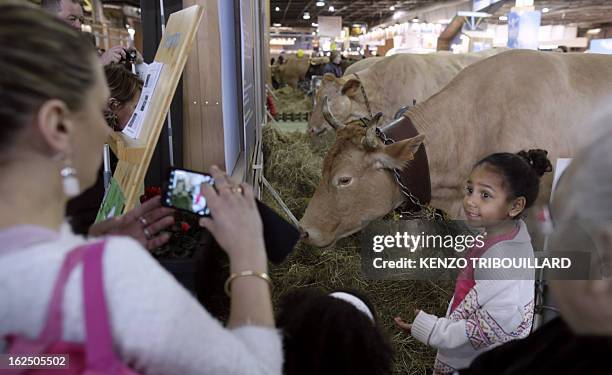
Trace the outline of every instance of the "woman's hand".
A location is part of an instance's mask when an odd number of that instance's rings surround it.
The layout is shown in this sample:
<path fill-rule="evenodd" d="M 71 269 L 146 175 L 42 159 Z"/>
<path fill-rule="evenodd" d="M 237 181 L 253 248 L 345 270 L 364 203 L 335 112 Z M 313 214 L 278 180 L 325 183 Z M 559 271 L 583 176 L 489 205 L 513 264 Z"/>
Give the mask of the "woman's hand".
<path fill-rule="evenodd" d="M 162 230 L 174 224 L 174 220 L 173 216 L 174 210 L 161 206 L 161 197 L 157 196 L 147 201 L 140 206 L 123 215 L 106 220 L 91 226 L 89 230 L 89 236 L 116 235 L 123 235 L 131 237 L 137 241 L 149 251 L 163 245 L 170 239 L 170 233 L 158 233 Z"/>
<path fill-rule="evenodd" d="M 256 205 L 251 187 L 246 184 L 234 185 L 226 174 L 221 171 L 214 165 L 211 169 L 211 174 L 215 181 L 216 190 L 209 184 L 202 184 L 201 191 L 208 204 L 212 217 L 200 219 L 200 224 L 211 232 L 219 244 L 227 253 L 232 261 L 243 260 L 263 261 L 264 266 L 266 260 L 264 247 L 262 222 Z"/>

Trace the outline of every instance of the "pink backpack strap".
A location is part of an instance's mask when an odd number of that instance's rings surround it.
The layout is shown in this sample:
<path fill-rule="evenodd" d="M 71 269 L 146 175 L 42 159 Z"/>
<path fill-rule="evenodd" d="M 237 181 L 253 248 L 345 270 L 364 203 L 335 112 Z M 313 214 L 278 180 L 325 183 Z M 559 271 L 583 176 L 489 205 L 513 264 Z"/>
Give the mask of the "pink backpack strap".
<path fill-rule="evenodd" d="M 87 369 L 96 369 L 102 371 L 121 368 L 121 364 L 115 354 L 113 347 L 111 330 L 103 284 L 103 267 L 102 263 L 105 241 L 98 242 L 84 245 L 71 251 L 66 255 L 54 287 L 47 312 L 47 319 L 43 330 L 39 338 L 39 342 L 50 344 L 61 340 L 63 329 L 62 309 L 65 285 L 72 270 L 83 260 L 83 295 L 85 322 L 86 352 Z"/>
<path fill-rule="evenodd" d="M 51 299 L 48 306 L 45 326 L 39 338 L 42 342 L 53 342 L 60 341 L 62 336 L 63 328 L 62 310 L 65 285 L 74 267 L 80 263 L 83 251 L 90 245 L 83 245 L 71 251 L 65 256 L 64 261 L 61 267 L 51 295 Z"/>
<path fill-rule="evenodd" d="M 83 271 L 83 287 L 85 311 L 87 360 L 88 368 L 107 371 L 114 368 L 119 372 L 123 365 L 119 361 L 114 352 L 110 322 L 104 290 L 103 271 L 103 264 L 104 240 L 91 245 L 83 255 L 84 266 Z"/>

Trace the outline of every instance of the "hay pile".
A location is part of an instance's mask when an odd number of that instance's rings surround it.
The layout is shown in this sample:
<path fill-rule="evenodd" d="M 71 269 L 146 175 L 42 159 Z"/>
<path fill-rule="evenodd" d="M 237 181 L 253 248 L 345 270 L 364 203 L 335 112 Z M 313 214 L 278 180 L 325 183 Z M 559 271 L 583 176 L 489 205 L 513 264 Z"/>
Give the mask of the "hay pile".
<path fill-rule="evenodd" d="M 284 87 L 273 91 L 275 96 L 274 100 L 277 113 L 303 113 L 312 111 L 312 101 L 301 89 L 295 89 L 290 86 L 286 86 Z"/>
<path fill-rule="evenodd" d="M 382 328 L 391 340 L 395 353 L 395 374 L 425 374 L 431 372 L 435 354 L 434 350 L 406 336 L 394 327 L 393 318 L 399 314 L 405 319 L 412 320 L 416 308 L 440 315 L 444 314 L 452 292 L 450 282 L 408 281 L 372 281 L 364 278 L 361 271 L 361 264 L 359 234 L 340 240 L 333 248 L 319 249 L 299 243 L 294 252 L 282 265 L 272 267 L 271 271 L 275 286 L 273 296 L 275 307 L 286 292 L 300 287 L 317 287 L 326 290 L 342 288 L 353 288 L 365 292 L 371 299 L 377 310 Z M 266 177 L 295 215 L 299 218 L 303 215 L 309 199 L 313 194 L 319 181 L 322 162 L 321 148 L 313 151 L 308 135 L 300 133 L 282 133 L 272 125 L 267 125 L 263 131 L 264 172 Z M 278 211 L 282 212 L 269 193 L 264 190 L 263 201 Z"/>

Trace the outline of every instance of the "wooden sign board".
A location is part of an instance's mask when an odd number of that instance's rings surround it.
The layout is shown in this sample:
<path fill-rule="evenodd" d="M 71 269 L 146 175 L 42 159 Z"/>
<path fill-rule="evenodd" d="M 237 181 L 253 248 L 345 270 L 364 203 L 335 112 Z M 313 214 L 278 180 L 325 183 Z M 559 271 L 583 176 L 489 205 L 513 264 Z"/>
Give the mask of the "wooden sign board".
<path fill-rule="evenodd" d="M 155 61 L 164 64 L 154 95 L 151 99 L 150 108 L 144 119 L 144 125 L 137 139 L 133 139 L 122 133 L 115 133 L 109 138 L 108 142 L 119 161 L 114 176 L 122 190 L 126 199 L 124 212 L 133 208 L 137 203 L 145 176 L 150 164 L 153 153 L 161 132 L 165 119 L 192 45 L 203 14 L 203 8 L 195 5 L 170 15 L 166 28 L 155 57 Z"/>

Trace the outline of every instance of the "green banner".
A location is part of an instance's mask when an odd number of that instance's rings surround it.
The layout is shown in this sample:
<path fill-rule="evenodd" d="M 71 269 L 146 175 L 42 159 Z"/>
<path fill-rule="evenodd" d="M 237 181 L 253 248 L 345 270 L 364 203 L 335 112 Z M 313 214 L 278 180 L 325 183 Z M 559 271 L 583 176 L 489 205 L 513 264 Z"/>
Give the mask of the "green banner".
<path fill-rule="evenodd" d="M 95 222 L 103 221 L 109 218 L 121 215 L 125 204 L 125 197 L 117 181 L 113 178 L 111 178 L 111 182 L 107 191 L 105 194 L 101 207 L 97 215 Z"/>

